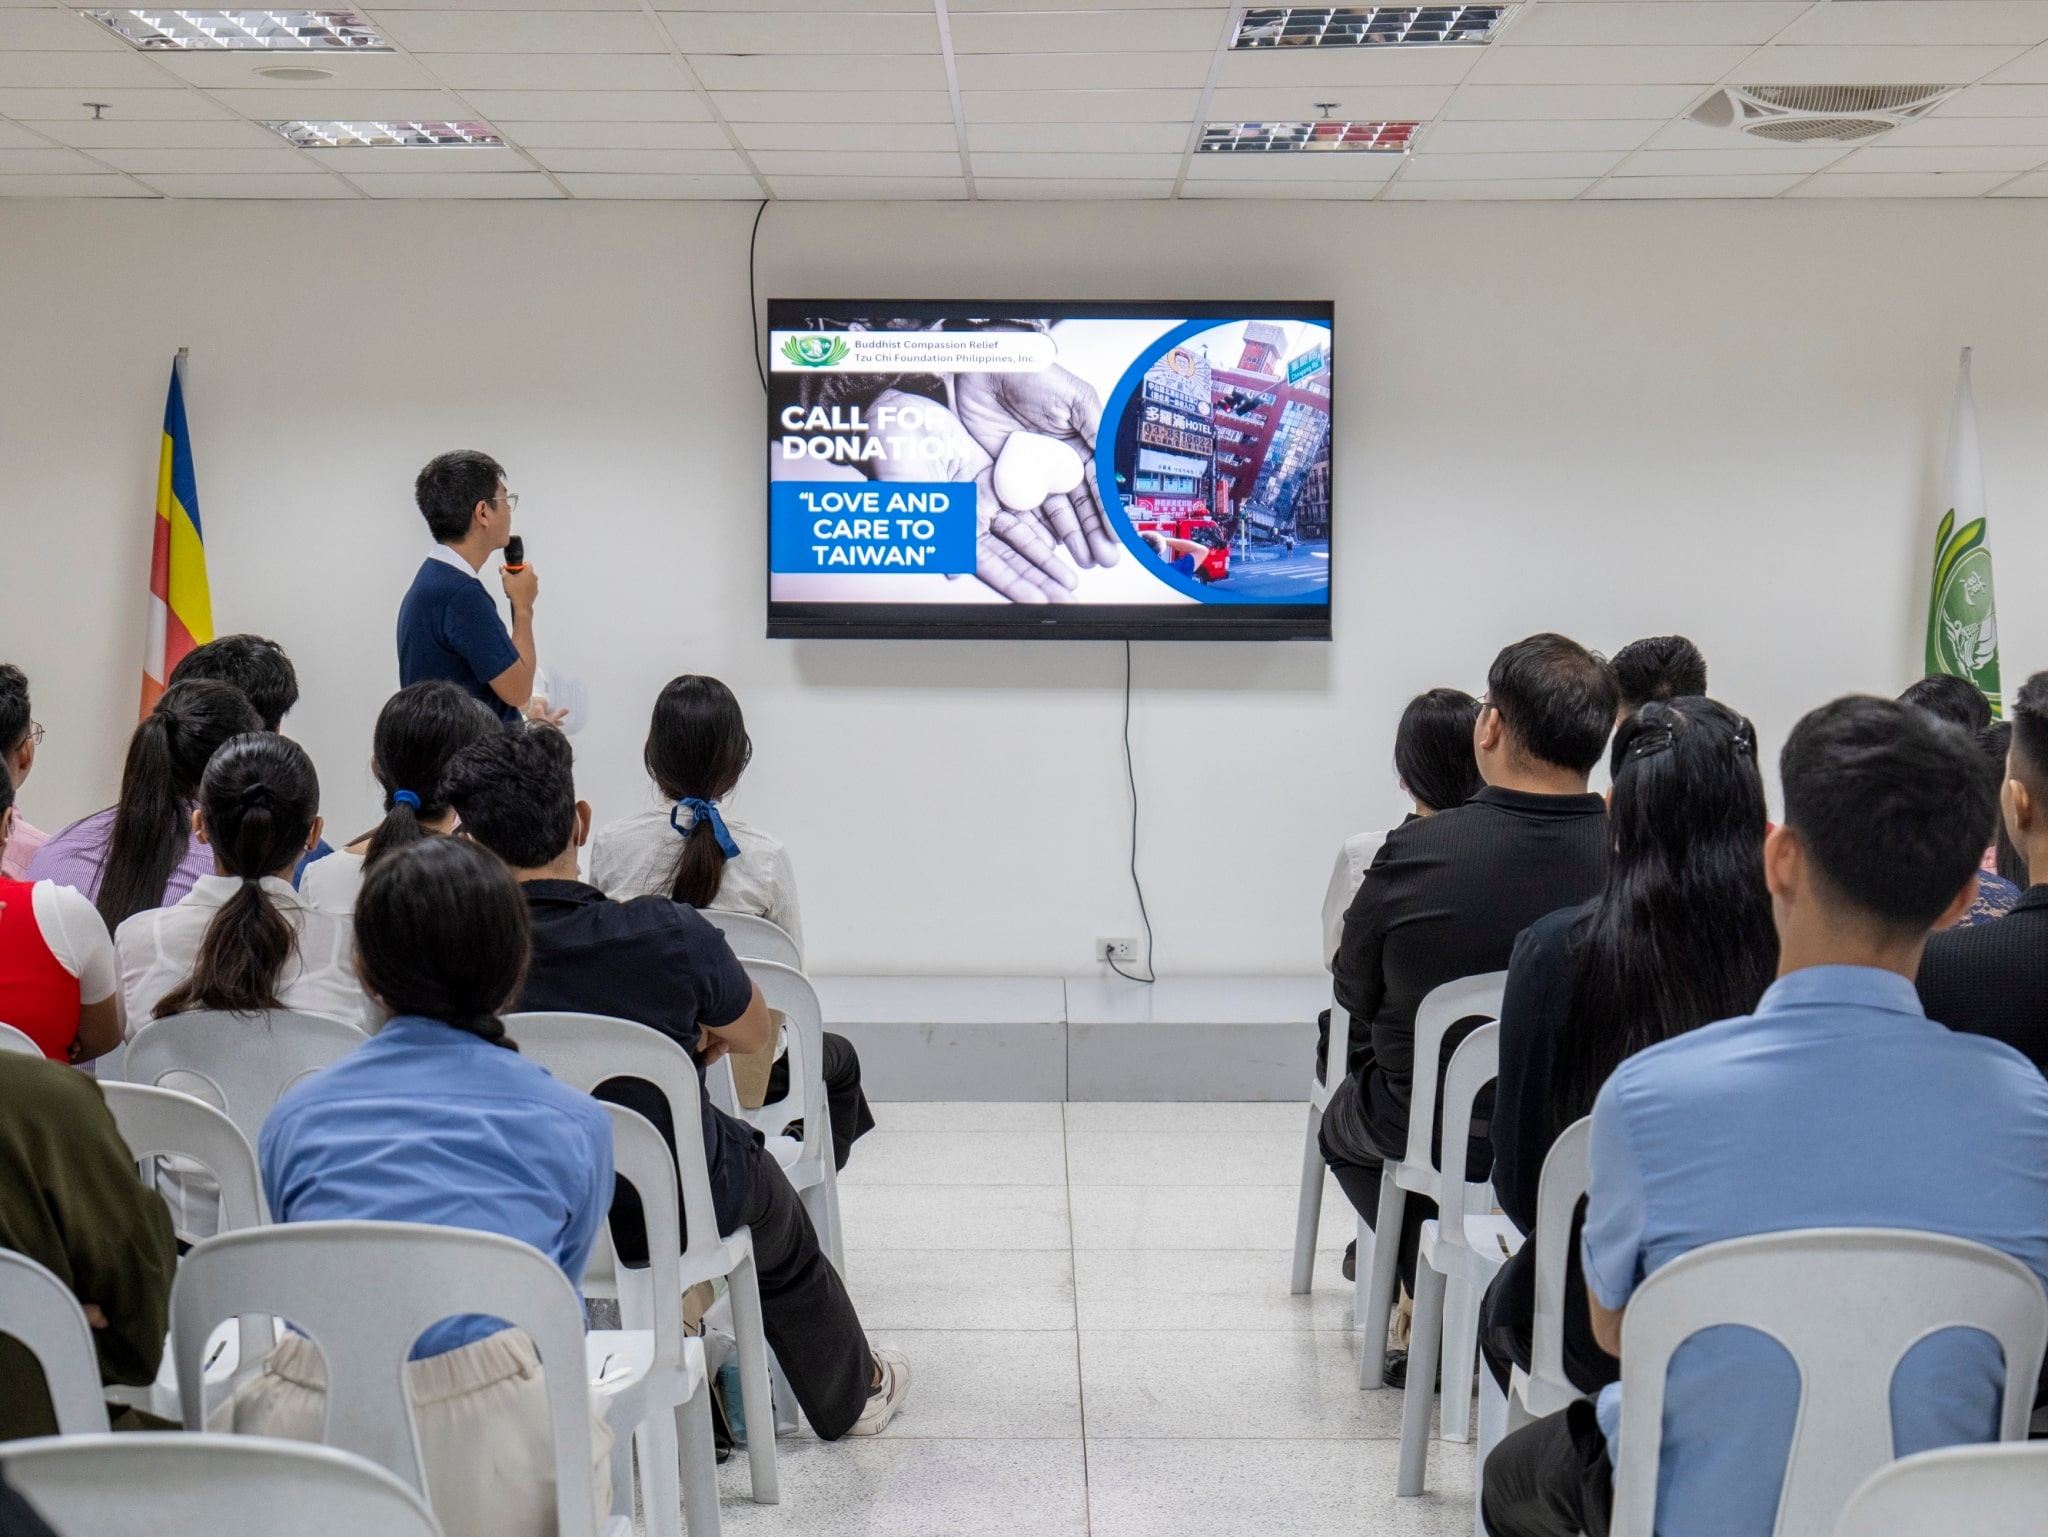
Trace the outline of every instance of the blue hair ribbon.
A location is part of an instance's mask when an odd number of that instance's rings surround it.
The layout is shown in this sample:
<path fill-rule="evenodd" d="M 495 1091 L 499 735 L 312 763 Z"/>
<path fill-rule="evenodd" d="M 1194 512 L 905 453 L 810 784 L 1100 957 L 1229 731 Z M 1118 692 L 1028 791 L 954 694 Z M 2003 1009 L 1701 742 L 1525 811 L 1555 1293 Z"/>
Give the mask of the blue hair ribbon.
<path fill-rule="evenodd" d="M 678 819 L 680 812 L 686 808 L 690 811 L 694 822 L 703 821 L 710 823 L 716 843 L 727 860 L 739 858 L 741 850 L 731 835 L 715 801 L 684 796 L 671 811 L 670 823 L 673 829 L 686 837 L 693 828 L 683 826 Z"/>
<path fill-rule="evenodd" d="M 417 811 L 421 808 L 421 798 L 417 793 L 406 789 L 400 789 L 393 792 L 393 797 L 394 804 L 404 804 Z"/>

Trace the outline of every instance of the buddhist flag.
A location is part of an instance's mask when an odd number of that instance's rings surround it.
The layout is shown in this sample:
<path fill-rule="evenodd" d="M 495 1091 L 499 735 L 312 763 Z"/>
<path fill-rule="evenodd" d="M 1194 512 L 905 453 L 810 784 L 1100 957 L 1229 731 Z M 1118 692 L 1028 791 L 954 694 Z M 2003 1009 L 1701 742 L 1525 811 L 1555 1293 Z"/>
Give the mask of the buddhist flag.
<path fill-rule="evenodd" d="M 141 711 L 145 715 L 154 707 L 172 668 L 189 652 L 213 638 L 210 593 L 188 426 L 182 394 L 182 358 L 174 362 L 164 417 L 156 494 Z"/>
<path fill-rule="evenodd" d="M 1983 477 L 1971 381 L 1971 349 L 1964 347 L 1952 413 L 1941 493 L 1942 515 L 1936 535 L 1925 656 L 1926 672 L 1959 676 L 1976 685 L 1987 698 L 1994 717 L 2002 716 L 1998 643 Z"/>

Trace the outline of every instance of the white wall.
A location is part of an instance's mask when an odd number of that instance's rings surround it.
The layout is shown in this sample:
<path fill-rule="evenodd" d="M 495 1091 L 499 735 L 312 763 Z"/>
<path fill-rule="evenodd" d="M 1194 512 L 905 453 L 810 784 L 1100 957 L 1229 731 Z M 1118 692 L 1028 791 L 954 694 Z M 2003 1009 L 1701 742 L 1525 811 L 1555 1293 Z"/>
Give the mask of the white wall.
<path fill-rule="evenodd" d="M 158 423 L 170 354 L 183 344 L 218 627 L 276 636 L 298 662 L 306 701 L 286 726 L 316 754 L 336 830 L 352 836 L 373 818 L 368 730 L 395 677 L 393 614 L 423 547 L 410 477 L 434 451 L 477 445 L 506 462 L 541 581 L 542 656 L 591 678 L 599 716 L 579 742 L 580 784 L 603 821 L 640 805 L 639 739 L 658 684 L 684 669 L 720 674 L 743 698 L 758 751 L 735 807 L 794 846 L 815 970 L 1020 972 L 1085 971 L 1095 935 L 1134 933 L 1120 744 L 1122 648 L 1105 644 L 770 642 L 763 639 L 762 405 L 747 347 L 747 205 L 113 205 L 0 203 L 0 653 L 29 670 L 49 737 L 23 808 L 47 827 L 110 801 L 136 694 Z M 1801 710 L 1845 689 L 1895 690 L 1918 672 L 1932 498 L 1958 344 L 1975 343 L 2008 680 L 2048 662 L 2040 492 L 2048 477 L 2048 298 L 2037 278 L 2048 210 L 2032 204 L 1350 206 L 1272 202 L 1198 205 L 775 205 L 761 227 L 760 294 L 967 297 L 1332 297 L 1340 317 L 1334 645 L 1139 645 L 1135 742 L 1144 801 L 1140 854 L 1166 972 L 1293 972 L 1315 967 L 1315 912 L 1335 841 L 1397 813 L 1389 746 L 1399 703 L 1425 685 L 1478 687 L 1498 645 L 1542 627 L 1612 650 L 1639 634 L 1680 629 L 1703 643 L 1717 694 L 1755 715 L 1771 752 Z"/>

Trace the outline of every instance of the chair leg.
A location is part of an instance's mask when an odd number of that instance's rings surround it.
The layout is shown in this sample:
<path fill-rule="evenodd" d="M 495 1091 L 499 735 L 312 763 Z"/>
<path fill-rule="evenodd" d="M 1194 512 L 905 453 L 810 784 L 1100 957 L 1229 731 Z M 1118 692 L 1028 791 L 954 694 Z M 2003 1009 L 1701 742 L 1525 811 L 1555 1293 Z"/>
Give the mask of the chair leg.
<path fill-rule="evenodd" d="M 1369 1283 L 1362 1326 L 1360 1388 L 1367 1391 L 1382 1389 L 1389 1318 L 1394 1304 L 1398 1269 L 1399 1241 L 1407 1193 L 1396 1184 L 1390 1165 L 1382 1172 Z"/>
<path fill-rule="evenodd" d="M 1352 1313 L 1352 1326 L 1363 1330 L 1368 1310 L 1367 1304 L 1370 1290 L 1370 1277 L 1376 1250 L 1375 1236 L 1363 1216 L 1357 1216 L 1354 1223 L 1356 1244 L 1353 1275 L 1366 1277 L 1364 1281 L 1354 1281 Z"/>
<path fill-rule="evenodd" d="M 822 1250 L 843 1279 L 844 1267 L 838 1232 L 836 1181 L 829 1170 L 819 1181 L 799 1191 L 799 1199 L 810 1218 Z"/>
<path fill-rule="evenodd" d="M 638 1429 L 613 1422 L 614 1438 L 610 1461 L 612 1485 L 611 1508 L 614 1515 L 630 1515 L 634 1508 L 634 1445 Z"/>
<path fill-rule="evenodd" d="M 1418 1496 L 1424 1492 L 1429 1442 L 1429 1417 L 1442 1335 L 1445 1277 L 1425 1263 L 1418 1270 L 1405 1385 L 1397 1481 L 1397 1496 Z"/>
<path fill-rule="evenodd" d="M 720 1537 L 721 1525 L 714 1431 L 711 1412 L 709 1376 L 690 1400 L 675 1409 L 674 1420 L 681 1461 L 681 1503 L 688 1537 Z"/>
<path fill-rule="evenodd" d="M 1475 1537 L 1489 1537 L 1483 1516 L 1484 1471 L 1486 1460 L 1504 1437 L 1507 1429 L 1508 1399 L 1492 1373 L 1482 1365 L 1479 1372 L 1480 1387 L 1477 1454 L 1475 1462 L 1475 1502 L 1474 1525 Z"/>
<path fill-rule="evenodd" d="M 777 1435 L 792 1434 L 799 1428 L 798 1410 L 786 1376 L 773 1350 L 768 1353 L 770 1388 L 774 1402 L 774 1424 Z"/>
<path fill-rule="evenodd" d="M 1310 1104 L 1305 1137 L 1290 1290 L 1293 1295 L 1308 1294 L 1312 1289 L 1325 1170 L 1319 1144 L 1320 1111 Z"/>
<path fill-rule="evenodd" d="M 836 1270 L 845 1278 L 844 1229 L 837 1183 L 836 1169 L 828 1162 L 823 1183 L 829 1227 L 829 1241 L 827 1252 Z"/>
<path fill-rule="evenodd" d="M 728 1293 L 732 1300 L 744 1410 L 749 1429 L 747 1444 L 753 1501 L 758 1504 L 779 1504 L 779 1487 L 767 1349 L 754 1260 L 749 1256 L 728 1276 Z"/>
<path fill-rule="evenodd" d="M 642 1515 L 646 1537 L 682 1537 L 679 1461 L 676 1417 L 658 1409 L 636 1429 L 632 1439 L 638 1453 Z M 627 1514 L 632 1507 L 614 1505 L 615 1514 Z"/>
<path fill-rule="evenodd" d="M 1473 1378 L 1476 1365 L 1478 1316 L 1481 1295 L 1477 1287 L 1464 1279 L 1453 1279 L 1447 1282 L 1443 1323 L 1441 1439 L 1461 1443 L 1470 1440 Z"/>

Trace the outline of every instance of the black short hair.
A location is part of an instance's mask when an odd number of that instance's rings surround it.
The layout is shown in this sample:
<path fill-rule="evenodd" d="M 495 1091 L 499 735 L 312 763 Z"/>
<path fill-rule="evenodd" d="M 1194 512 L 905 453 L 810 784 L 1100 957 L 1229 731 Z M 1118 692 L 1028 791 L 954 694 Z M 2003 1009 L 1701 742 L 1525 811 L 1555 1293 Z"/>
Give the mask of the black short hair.
<path fill-rule="evenodd" d="M 1612 669 L 1603 658 L 1565 636 L 1546 631 L 1503 648 L 1489 670 L 1487 703 L 1499 711 L 1510 736 L 1535 760 L 1587 774 L 1599 760 L 1613 726 L 1619 697 Z"/>
<path fill-rule="evenodd" d="M 1706 660 L 1697 645 L 1685 636 L 1669 635 L 1639 639 L 1622 648 L 1611 660 L 1623 710 L 1632 713 L 1648 701 L 1667 701 L 1681 697 L 1705 696 L 1709 690 Z"/>
<path fill-rule="evenodd" d="M 19 746 L 30 730 L 32 722 L 28 679 L 21 669 L 12 664 L 0 663 L 0 753 L 10 752 Z"/>
<path fill-rule="evenodd" d="M 462 833 L 492 851 L 515 869 L 535 869 L 552 863 L 571 844 L 576 823 L 572 748 L 561 731 L 540 723 L 528 723 L 474 742 L 450 760 L 443 783 L 448 801 L 460 818 Z"/>
<path fill-rule="evenodd" d="M 2015 694 L 2011 709 L 2011 775 L 2022 780 L 2036 797 L 2048 800 L 2048 670 L 2029 676 Z"/>
<path fill-rule="evenodd" d="M 1394 752 L 1395 767 L 1408 794 L 1432 812 L 1463 804 L 1483 786 L 1471 740 L 1479 705 L 1477 699 L 1461 690 L 1437 687 L 1414 697 L 1404 709 L 1397 730 Z"/>
<path fill-rule="evenodd" d="M 1997 803 L 1974 740 L 1958 727 L 1904 703 L 1868 696 L 1847 696 L 1810 712 L 1795 725 L 1780 755 L 1785 821 L 1798 835 L 1826 886 L 1845 902 L 1894 930 L 1924 930 L 1938 918 L 1977 869 L 1993 829 Z"/>
<path fill-rule="evenodd" d="M 284 651 L 275 641 L 254 634 L 242 633 L 220 637 L 189 652 L 172 670 L 166 685 L 193 679 L 206 679 L 230 684 L 240 690 L 253 706 L 267 731 L 279 731 L 283 718 L 299 701 L 299 688 L 295 668 Z"/>
<path fill-rule="evenodd" d="M 435 1019 L 516 1051 L 498 1015 L 511 1004 L 522 987 L 531 949 L 529 910 L 521 890 L 501 859 L 465 839 L 433 837 L 402 847 L 366 874 L 353 911 L 358 966 L 365 986 L 395 1014 Z"/>
<path fill-rule="evenodd" d="M 1912 684 L 1898 696 L 1899 701 L 1956 725 L 1968 732 L 1977 732 L 1991 723 L 1992 713 L 1989 702 L 1978 686 L 1964 678 L 1945 674 L 1930 674 Z"/>
<path fill-rule="evenodd" d="M 415 481 L 415 500 L 435 540 L 445 543 L 462 539 L 471 530 L 476 504 L 494 499 L 504 475 L 502 467 L 491 457 L 479 451 L 461 450 L 440 454 L 423 467 Z"/>

